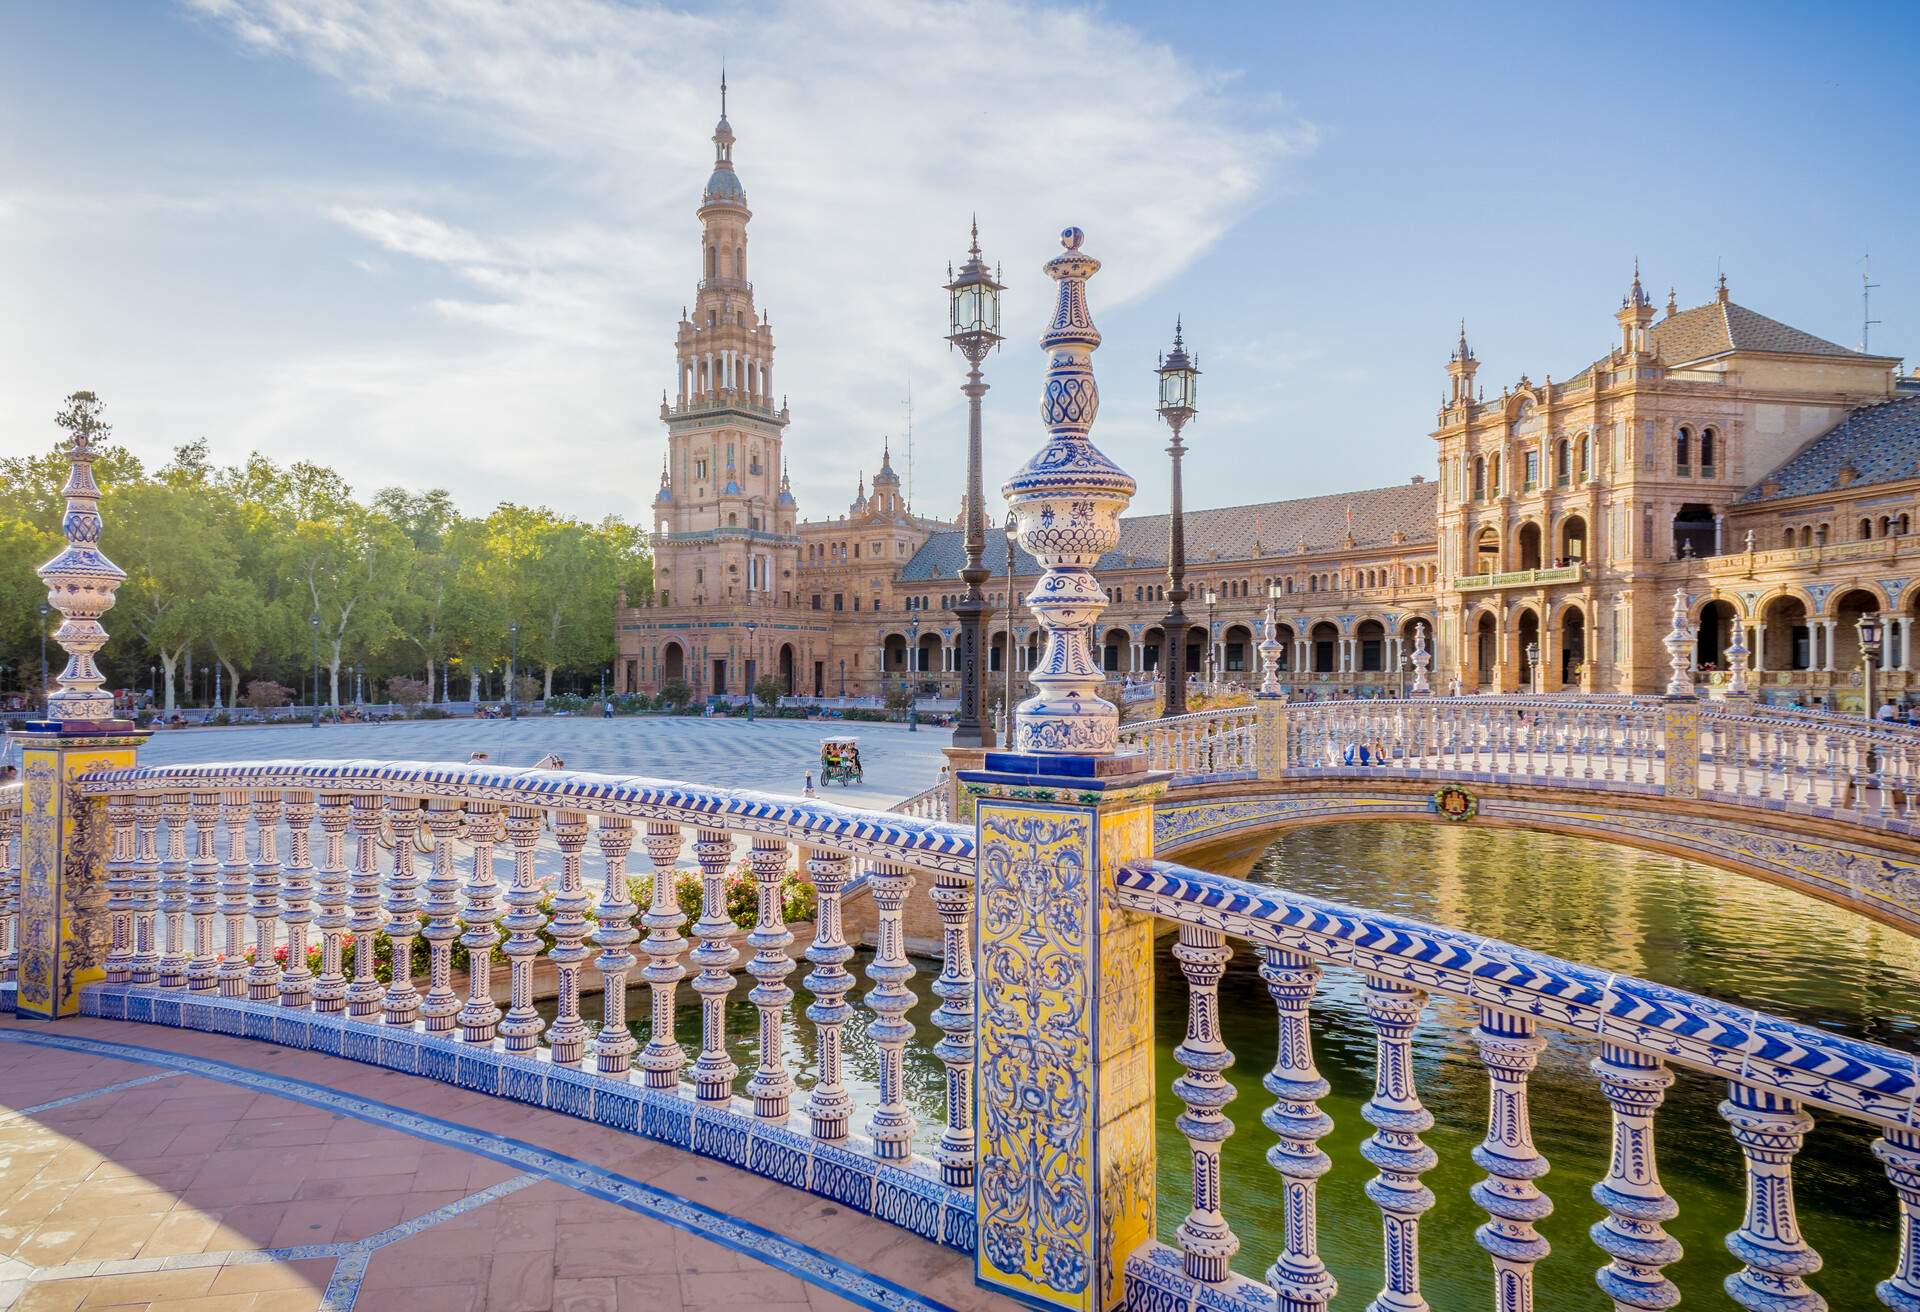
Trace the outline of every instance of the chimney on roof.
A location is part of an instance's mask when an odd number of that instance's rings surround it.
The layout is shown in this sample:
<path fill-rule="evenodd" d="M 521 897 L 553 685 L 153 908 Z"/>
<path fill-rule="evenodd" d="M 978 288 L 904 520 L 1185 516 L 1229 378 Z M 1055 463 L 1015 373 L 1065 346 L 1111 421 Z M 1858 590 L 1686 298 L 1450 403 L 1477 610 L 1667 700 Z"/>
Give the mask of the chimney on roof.
<path fill-rule="evenodd" d="M 1848 487 L 1859 478 L 1859 472 L 1849 459 L 1837 472 L 1835 482 L 1838 487 Z"/>
<path fill-rule="evenodd" d="M 1412 485 L 1418 485 L 1422 484 L 1426 481 L 1423 475 L 1416 474 L 1412 476 L 1410 481 Z"/>

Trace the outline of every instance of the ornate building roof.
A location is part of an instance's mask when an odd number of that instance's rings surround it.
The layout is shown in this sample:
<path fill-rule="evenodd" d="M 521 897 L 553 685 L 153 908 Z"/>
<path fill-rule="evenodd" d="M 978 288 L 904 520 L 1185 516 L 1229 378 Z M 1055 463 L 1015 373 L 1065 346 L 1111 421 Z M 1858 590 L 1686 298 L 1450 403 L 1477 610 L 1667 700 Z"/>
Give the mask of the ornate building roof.
<path fill-rule="evenodd" d="M 1388 545 L 1397 531 L 1409 543 L 1433 542 L 1436 535 L 1436 487 L 1423 480 L 1388 487 L 1240 506 L 1187 511 L 1185 518 L 1188 568 L 1197 570 L 1215 561 L 1288 557 L 1301 550 L 1324 551 L 1346 549 L 1350 532 L 1356 548 Z M 1122 517 L 1119 546 L 1099 560 L 1097 571 L 1165 566 L 1167 515 Z M 954 579 L 965 560 L 962 530 L 936 531 L 898 573 L 902 583 Z M 1006 572 L 1005 534 L 989 532 L 984 561 L 996 576 Z M 1040 567 L 1025 551 L 1016 549 L 1015 574 L 1037 574 Z"/>
<path fill-rule="evenodd" d="M 1860 353 L 1800 330 L 1725 299 L 1720 299 L 1671 315 L 1649 326 L 1649 337 L 1656 351 L 1670 367 L 1736 351 L 1859 357 Z"/>
<path fill-rule="evenodd" d="M 1857 409 L 1741 495 L 1736 504 L 1748 504 L 1816 494 L 1851 487 L 1910 480 L 1920 471 L 1920 396 L 1907 396 Z"/>

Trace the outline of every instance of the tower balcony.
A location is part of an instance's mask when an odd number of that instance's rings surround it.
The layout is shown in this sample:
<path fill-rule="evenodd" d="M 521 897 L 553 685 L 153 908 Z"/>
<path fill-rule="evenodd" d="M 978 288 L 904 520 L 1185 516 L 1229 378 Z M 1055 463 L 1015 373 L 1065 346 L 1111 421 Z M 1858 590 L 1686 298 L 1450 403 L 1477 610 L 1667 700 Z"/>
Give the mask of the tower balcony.
<path fill-rule="evenodd" d="M 1462 593 L 1535 587 L 1551 585 L 1579 585 L 1584 579 L 1584 563 L 1577 562 L 1563 567 L 1480 574 L 1459 577 L 1454 580 L 1454 589 Z"/>

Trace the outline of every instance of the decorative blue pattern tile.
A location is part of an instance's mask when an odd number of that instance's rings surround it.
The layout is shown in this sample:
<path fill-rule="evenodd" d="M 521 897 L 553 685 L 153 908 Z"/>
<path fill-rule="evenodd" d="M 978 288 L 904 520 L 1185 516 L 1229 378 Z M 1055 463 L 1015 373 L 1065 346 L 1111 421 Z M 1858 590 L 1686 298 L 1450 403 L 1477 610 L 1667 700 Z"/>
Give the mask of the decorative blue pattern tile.
<path fill-rule="evenodd" d="M 284 1012 L 273 1019 L 274 1041 L 285 1046 L 305 1049 L 310 1046 L 311 1022 L 304 1012 Z"/>
<path fill-rule="evenodd" d="M 127 997 L 126 1016 L 127 1021 L 151 1023 L 154 1018 L 152 998 L 143 995 L 135 994 Z"/>
<path fill-rule="evenodd" d="M 591 1119 L 594 1094 L 593 1077 L 577 1070 L 555 1066 L 548 1069 L 545 1105 L 551 1110 L 584 1119 Z"/>
<path fill-rule="evenodd" d="M 532 1059 L 513 1055 L 502 1055 L 501 1096 L 544 1107 L 546 1095 L 546 1068 Z"/>
<path fill-rule="evenodd" d="M 642 1109 L 641 1132 L 645 1137 L 682 1148 L 690 1149 L 693 1141 L 693 1108 L 689 1101 L 673 1094 L 660 1091 L 648 1091 Z"/>
<path fill-rule="evenodd" d="M 698 1106 L 694 1112 L 691 1148 L 696 1152 L 743 1168 L 747 1166 L 751 1123 L 724 1108 Z"/>
<path fill-rule="evenodd" d="M 343 1040 L 343 1027 L 337 1016 L 330 1015 L 325 1017 L 317 1016 L 313 1019 L 310 1029 L 309 1045 L 312 1050 L 330 1055 L 341 1055 Z"/>
<path fill-rule="evenodd" d="M 940 1215 L 943 1190 L 937 1183 L 883 1166 L 877 1173 L 872 1192 L 872 1213 L 876 1218 L 887 1221 L 928 1239 L 938 1241 L 940 1237 Z"/>
<path fill-rule="evenodd" d="M 499 1093 L 502 1079 L 502 1063 L 499 1055 L 490 1049 L 469 1044 L 458 1052 L 454 1082 L 461 1088 L 495 1094 Z"/>
<path fill-rule="evenodd" d="M 834 1200 L 863 1213 L 871 1212 L 873 1207 L 873 1177 L 876 1164 L 871 1158 L 834 1145 L 820 1144 L 814 1148 L 811 1191 Z"/>
<path fill-rule="evenodd" d="M 423 1041 L 420 1048 L 418 1074 L 445 1083 L 456 1083 L 455 1075 L 457 1062 L 457 1054 L 442 1042 L 429 1039 Z"/>
<path fill-rule="evenodd" d="M 598 1081 L 593 1093 L 593 1119 L 596 1123 L 631 1133 L 639 1133 L 640 1106 L 639 1091 L 629 1083 L 606 1077 L 596 1077 Z"/>
<path fill-rule="evenodd" d="M 760 1125 L 753 1129 L 748 1152 L 747 1169 L 793 1187 L 806 1189 L 809 1170 L 810 1144 L 806 1138 L 784 1127 Z"/>
<path fill-rule="evenodd" d="M 971 1201 L 958 1205 L 950 1201 L 944 1209 L 942 1231 L 939 1241 L 945 1246 L 962 1252 L 973 1253 L 977 1251 L 977 1220 Z"/>
<path fill-rule="evenodd" d="M 417 1073 L 420 1047 L 418 1036 L 411 1031 L 395 1027 L 384 1031 L 378 1036 L 377 1065 L 406 1073 Z"/>
<path fill-rule="evenodd" d="M 370 1064 L 376 1063 L 378 1058 L 378 1034 L 360 1025 L 351 1023 L 342 1030 L 341 1055 L 349 1059 Z"/>

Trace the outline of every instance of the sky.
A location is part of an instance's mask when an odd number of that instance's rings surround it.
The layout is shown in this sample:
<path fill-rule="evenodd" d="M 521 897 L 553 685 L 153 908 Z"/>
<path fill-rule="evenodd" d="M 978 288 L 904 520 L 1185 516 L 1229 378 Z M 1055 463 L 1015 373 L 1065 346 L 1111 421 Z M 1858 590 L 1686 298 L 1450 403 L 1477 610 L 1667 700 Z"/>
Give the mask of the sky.
<path fill-rule="evenodd" d="M 1872 255 L 1874 351 L 1920 359 L 1920 171 L 1912 167 L 1920 94 L 1912 9 L 1890 5 L 1474 6 L 764 0 L 687 6 L 611 0 L 181 0 L 177 4 L 0 6 L 0 455 L 46 449 L 61 396 L 82 387 L 102 394 L 118 439 L 152 462 L 201 437 L 223 462 L 251 453 L 334 464 L 357 489 L 445 487 L 472 514 L 507 500 L 646 522 L 665 443 L 658 398 L 673 383 L 673 328 L 699 274 L 698 209 L 725 61 L 738 169 L 751 203 L 755 292 L 776 333 L 775 381 L 792 408 L 786 451 L 804 517 L 839 515 L 890 439 L 918 509 L 951 517 L 964 483 L 963 363 L 945 344 L 945 275 L 977 213 L 985 255 L 1003 267 L 1005 345 L 986 368 L 986 477 L 991 490 L 1040 446 L 1041 331 L 1053 301 L 1042 267 L 1071 223 L 1105 266 L 1089 286 L 1103 404 L 1093 440 L 1139 479 L 1138 511 L 1164 508 L 1167 470 L 1151 372 L 1180 315 L 1203 372 L 1185 473 L 1190 507 L 1319 494 L 1428 476 L 1445 360 L 1464 317 L 1485 387 L 1571 375 L 1607 349 L 1636 257 L 1655 302 L 1704 303 L 1723 269 L 1736 302 L 1851 347 L 1861 342 L 1863 256 Z"/>

